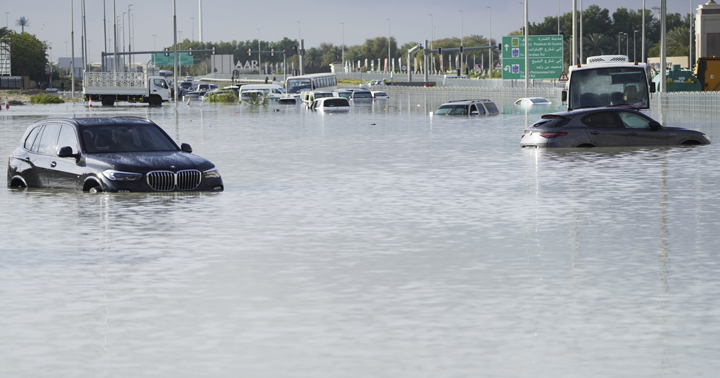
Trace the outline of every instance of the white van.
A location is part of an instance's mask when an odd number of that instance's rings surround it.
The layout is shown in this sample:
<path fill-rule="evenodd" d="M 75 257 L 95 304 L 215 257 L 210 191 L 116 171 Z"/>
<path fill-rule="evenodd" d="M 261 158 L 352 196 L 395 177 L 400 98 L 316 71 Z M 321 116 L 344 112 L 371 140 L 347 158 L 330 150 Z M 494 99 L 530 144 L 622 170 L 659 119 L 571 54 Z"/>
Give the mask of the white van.
<path fill-rule="evenodd" d="M 262 92 L 264 98 L 281 98 L 286 96 L 286 90 L 282 86 L 274 84 L 248 84 L 241 86 L 239 92 L 240 96 L 240 100 L 247 100 L 247 96 L 243 96 L 244 92 L 251 91 L 258 91 Z"/>

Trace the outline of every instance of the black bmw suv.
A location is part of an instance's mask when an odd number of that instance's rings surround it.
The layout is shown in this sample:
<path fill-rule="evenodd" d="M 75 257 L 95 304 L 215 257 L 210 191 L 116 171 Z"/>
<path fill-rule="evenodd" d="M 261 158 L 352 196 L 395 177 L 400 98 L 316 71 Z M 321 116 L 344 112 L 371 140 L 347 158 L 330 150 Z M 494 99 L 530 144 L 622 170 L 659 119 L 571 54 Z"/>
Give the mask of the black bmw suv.
<path fill-rule="evenodd" d="M 7 180 L 8 186 L 12 188 L 36 187 L 80 190 L 88 192 L 160 192 L 183 191 L 224 191 L 221 175 L 211 162 L 192 153 L 191 147 L 184 143 L 179 147 L 159 126 L 149 119 L 138 117 L 110 117 L 104 118 L 50 118 L 39 121 L 28 127 L 16 148 L 9 157 Z"/>

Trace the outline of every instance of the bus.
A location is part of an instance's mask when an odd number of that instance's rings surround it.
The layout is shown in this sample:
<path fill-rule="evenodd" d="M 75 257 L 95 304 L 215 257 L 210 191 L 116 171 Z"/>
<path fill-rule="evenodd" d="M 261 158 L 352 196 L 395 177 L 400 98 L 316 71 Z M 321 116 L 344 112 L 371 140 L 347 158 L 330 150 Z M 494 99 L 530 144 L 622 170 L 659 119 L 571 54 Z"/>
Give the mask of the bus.
<path fill-rule="evenodd" d="M 288 94 L 298 94 L 303 91 L 333 91 L 337 89 L 337 79 L 335 73 L 320 73 L 318 74 L 312 74 L 290 77 L 286 81 L 286 86 L 285 88 Z"/>

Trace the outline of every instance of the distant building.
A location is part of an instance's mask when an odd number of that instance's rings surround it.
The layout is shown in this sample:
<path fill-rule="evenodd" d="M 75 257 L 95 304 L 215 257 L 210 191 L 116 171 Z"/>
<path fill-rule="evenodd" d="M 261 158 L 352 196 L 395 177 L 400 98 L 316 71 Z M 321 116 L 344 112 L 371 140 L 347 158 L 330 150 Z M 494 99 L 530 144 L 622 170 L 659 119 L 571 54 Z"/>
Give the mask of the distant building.
<path fill-rule="evenodd" d="M 710 0 L 705 4 L 698 6 L 696 14 L 695 26 L 696 40 L 696 47 L 697 57 L 720 57 L 720 6 L 714 0 Z"/>

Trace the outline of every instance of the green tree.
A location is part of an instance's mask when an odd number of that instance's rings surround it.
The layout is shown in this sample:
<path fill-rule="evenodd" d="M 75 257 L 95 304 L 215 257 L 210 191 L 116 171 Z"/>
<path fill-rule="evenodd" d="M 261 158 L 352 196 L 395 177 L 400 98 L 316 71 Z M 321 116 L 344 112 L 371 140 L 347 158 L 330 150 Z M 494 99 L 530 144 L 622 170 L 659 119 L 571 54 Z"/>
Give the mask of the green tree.
<path fill-rule="evenodd" d="M 687 26 L 681 26 L 670 30 L 667 34 L 666 56 L 687 56 L 689 51 L 688 47 L 689 43 L 689 30 Z M 660 43 L 657 43 L 649 49 L 648 56 L 655 57 L 660 57 Z"/>
<path fill-rule="evenodd" d="M 24 28 L 30 26 L 29 23 L 29 19 L 28 19 L 23 16 L 16 20 L 16 25 L 21 27 L 22 29 L 21 33 L 24 33 Z"/>
<path fill-rule="evenodd" d="M 4 38 L 10 35 L 10 34 L 14 32 L 6 27 L 0 27 L 0 38 Z"/>
<path fill-rule="evenodd" d="M 613 48 L 614 44 L 611 38 L 604 34 L 600 33 L 594 33 L 586 35 L 583 39 L 583 56 L 585 57 L 599 55 L 608 55 L 614 53 Z"/>
<path fill-rule="evenodd" d="M 47 47 L 46 43 L 38 40 L 35 36 L 27 33 L 17 34 L 13 33 L 5 37 L 10 40 L 11 58 L 11 71 L 13 75 L 24 76 L 28 76 L 31 80 L 42 81 L 46 79 L 44 75 L 46 66 L 48 62 L 46 55 Z"/>
<path fill-rule="evenodd" d="M 308 73 L 316 73 L 318 69 L 322 63 L 322 54 L 319 49 L 312 47 L 314 48 L 307 49 L 304 61 L 305 65 L 309 68 Z"/>

